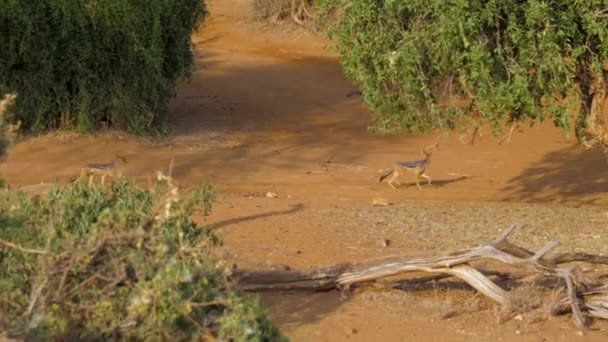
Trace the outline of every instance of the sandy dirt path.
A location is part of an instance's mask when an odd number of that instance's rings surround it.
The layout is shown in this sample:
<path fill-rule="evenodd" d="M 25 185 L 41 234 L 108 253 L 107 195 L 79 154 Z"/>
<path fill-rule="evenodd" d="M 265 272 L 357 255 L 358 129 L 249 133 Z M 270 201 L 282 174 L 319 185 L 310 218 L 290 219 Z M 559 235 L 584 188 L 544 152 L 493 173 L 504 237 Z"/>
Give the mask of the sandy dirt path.
<path fill-rule="evenodd" d="M 378 181 L 379 170 L 390 166 L 394 160 L 418 158 L 422 148 L 434 142 L 437 134 L 405 134 L 378 136 L 367 130 L 371 114 L 359 97 L 348 95 L 356 88 L 344 77 L 337 59 L 326 52 L 324 40 L 283 25 L 276 29 L 251 24 L 249 0 L 209 0 L 210 19 L 195 36 L 197 68 L 191 82 L 181 84 L 171 107 L 172 136 L 157 143 L 115 133 L 83 137 L 60 135 L 24 139 L 15 145 L 7 162 L 0 165 L 0 173 L 14 186 L 70 180 L 84 163 L 111 161 L 115 154 L 125 155 L 129 162 L 122 168 L 126 175 L 145 181 L 156 170 L 166 170 L 172 157 L 175 162 L 173 175 L 187 188 L 207 181 L 217 187 L 220 199 L 208 221 L 225 236 L 224 255 L 242 264 L 265 267 L 273 263 L 284 263 L 297 268 L 384 256 L 388 253 L 442 250 L 476 244 L 490 237 L 512 220 L 532 227 L 521 234 L 532 234 L 534 245 L 556 235 L 570 242 L 567 247 L 594 246 L 607 253 L 596 237 L 607 232 L 608 177 L 605 159 L 597 153 L 583 151 L 548 123 L 518 131 L 509 144 L 498 145 L 488 132 L 473 146 L 462 145 L 454 134 L 435 155 L 429 172 L 434 184 L 421 191 L 410 185 L 395 191 Z M 285 333 L 297 341 L 490 341 L 559 341 L 608 339 L 603 322 L 586 336 L 578 336 L 568 317 L 530 324 L 514 321 L 498 324 L 488 302 L 476 299 L 470 290 L 450 289 L 457 307 L 481 307 L 481 312 L 465 312 L 445 321 L 437 318 L 438 302 L 446 302 L 446 291 L 408 294 L 399 291 L 372 295 L 363 292 L 341 301 L 339 293 L 299 294 L 263 294 L 263 300 Z M 377 197 L 387 198 L 394 205 L 383 208 L 371 207 L 371 199 Z M 379 245 L 378 240 L 389 237 L 393 243 L 387 249 Z M 276 193 L 278 198 L 265 198 L 268 191 Z"/>

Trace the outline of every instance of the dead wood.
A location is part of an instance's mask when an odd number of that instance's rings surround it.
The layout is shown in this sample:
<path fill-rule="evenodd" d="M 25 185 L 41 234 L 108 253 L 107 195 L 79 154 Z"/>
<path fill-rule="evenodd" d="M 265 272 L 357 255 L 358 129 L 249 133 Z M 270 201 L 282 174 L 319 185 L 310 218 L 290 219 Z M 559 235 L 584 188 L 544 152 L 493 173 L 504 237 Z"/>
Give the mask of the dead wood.
<path fill-rule="evenodd" d="M 304 27 L 309 28 L 315 17 L 314 9 L 315 5 L 314 0 L 254 0 L 254 11 L 257 18 L 264 20 L 269 20 L 273 22 L 290 17 L 295 23 Z"/>
<path fill-rule="evenodd" d="M 547 258 L 546 254 L 558 246 L 558 242 L 550 242 L 535 253 L 508 241 L 508 236 L 516 229 L 515 225 L 511 225 L 494 240 L 481 245 L 453 253 L 432 256 L 420 256 L 402 255 L 387 257 L 358 264 L 344 263 L 310 270 L 305 272 L 295 271 L 251 271 L 235 269 L 231 272 L 237 281 L 239 287 L 245 290 L 314 290 L 343 289 L 359 284 L 401 274 L 406 272 L 419 271 L 436 274 L 423 281 L 429 281 L 448 276 L 457 277 L 478 291 L 501 305 L 506 305 L 508 300 L 508 292 L 490 279 L 491 275 L 508 276 L 508 273 L 489 270 L 479 270 L 471 264 L 476 261 L 492 260 L 520 269 L 525 269 L 526 273 L 560 281 L 564 297 L 559 308 L 555 308 L 554 313 L 572 312 L 578 326 L 585 329 L 590 323 L 590 318 L 608 318 L 608 284 L 590 281 L 576 265 L 562 265 L 567 263 L 580 262 L 595 264 L 608 264 L 608 257 L 583 253 L 569 253 Z"/>
<path fill-rule="evenodd" d="M 309 27 L 308 22 L 314 20 L 314 14 L 311 14 L 311 9 L 315 4 L 310 0 L 292 0 L 291 5 L 291 16 L 294 22 L 298 24 L 305 27 Z"/>

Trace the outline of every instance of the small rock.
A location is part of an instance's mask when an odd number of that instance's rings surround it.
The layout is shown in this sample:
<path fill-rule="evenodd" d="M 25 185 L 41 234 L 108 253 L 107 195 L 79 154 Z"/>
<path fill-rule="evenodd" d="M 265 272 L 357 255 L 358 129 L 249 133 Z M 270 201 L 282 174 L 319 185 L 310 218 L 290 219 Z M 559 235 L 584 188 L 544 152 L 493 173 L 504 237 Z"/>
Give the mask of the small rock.
<path fill-rule="evenodd" d="M 515 316 L 514 319 L 520 321 L 524 320 L 523 319 L 523 316 L 520 314 L 519 314 Z"/>
<path fill-rule="evenodd" d="M 381 246 L 383 247 L 387 247 L 389 246 L 391 242 L 390 239 L 386 238 L 383 238 L 381 241 Z"/>
<path fill-rule="evenodd" d="M 358 333 L 358 330 L 354 328 L 345 328 L 344 330 L 346 335 L 349 336 L 353 335 Z"/>
<path fill-rule="evenodd" d="M 389 204 L 388 200 L 387 200 L 383 198 L 374 198 L 372 201 L 372 205 L 375 206 L 388 206 Z"/>
<path fill-rule="evenodd" d="M 278 197 L 276 193 L 272 192 L 267 192 L 265 196 L 265 197 L 270 198 L 276 198 Z"/>

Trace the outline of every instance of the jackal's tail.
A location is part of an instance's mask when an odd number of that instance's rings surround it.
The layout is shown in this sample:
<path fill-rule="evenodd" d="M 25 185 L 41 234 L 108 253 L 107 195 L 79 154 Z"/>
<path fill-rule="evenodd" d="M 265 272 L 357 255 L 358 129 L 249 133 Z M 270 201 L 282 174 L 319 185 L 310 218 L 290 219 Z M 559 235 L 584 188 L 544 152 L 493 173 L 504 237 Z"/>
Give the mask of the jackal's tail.
<path fill-rule="evenodd" d="M 379 178 L 379 182 L 381 182 L 386 178 L 393 174 L 394 170 L 395 169 L 387 169 L 389 170 L 385 171 L 383 175 Z"/>

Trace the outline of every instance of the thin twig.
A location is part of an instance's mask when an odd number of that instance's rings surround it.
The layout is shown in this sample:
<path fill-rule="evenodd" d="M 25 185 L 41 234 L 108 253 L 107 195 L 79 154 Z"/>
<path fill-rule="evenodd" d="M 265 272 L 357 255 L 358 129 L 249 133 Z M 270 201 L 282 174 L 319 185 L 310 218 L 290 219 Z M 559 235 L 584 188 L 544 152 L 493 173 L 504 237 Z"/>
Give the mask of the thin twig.
<path fill-rule="evenodd" d="M 0 245 L 17 250 L 22 252 L 35 254 L 44 255 L 48 253 L 47 251 L 41 250 L 31 249 L 20 246 L 12 242 L 2 239 L 0 239 Z"/>
<path fill-rule="evenodd" d="M 43 290 L 47 283 L 47 279 L 46 279 L 32 292 L 32 297 L 29 304 L 27 309 L 24 314 L 25 317 L 30 317 L 35 307 L 37 302 L 41 295 Z"/>
<path fill-rule="evenodd" d="M 460 142 L 464 145 L 473 145 L 475 144 L 475 140 L 477 136 L 477 135 L 481 136 L 481 131 L 480 133 L 481 127 L 482 126 L 478 125 L 474 127 L 471 137 L 471 139 L 468 143 L 464 141 L 465 135 L 466 137 L 466 132 L 459 137 Z"/>
<path fill-rule="evenodd" d="M 510 224 L 509 226 L 502 231 L 496 239 L 489 243 L 492 245 L 497 245 L 507 240 L 507 239 L 513 232 L 517 227 L 515 224 Z"/>
<path fill-rule="evenodd" d="M 576 293 L 572 279 L 571 270 L 561 270 L 557 273 L 565 280 L 567 287 L 567 293 L 573 315 L 578 326 L 583 329 L 587 326 L 589 322 L 583 315 L 580 306 L 579 300 Z"/>
<path fill-rule="evenodd" d="M 72 268 L 71 266 L 76 259 L 78 254 L 74 253 L 71 257 L 66 267 L 65 268 L 60 281 L 55 297 L 56 300 L 59 300 L 61 291 L 62 291 L 64 286 L 67 279 L 67 277 Z"/>
<path fill-rule="evenodd" d="M 500 139 L 499 138 L 498 144 L 500 145 L 506 140 L 507 143 L 509 143 L 511 139 L 513 133 L 516 127 L 517 123 L 518 122 L 513 122 L 510 128 L 508 133 Z"/>
<path fill-rule="evenodd" d="M 549 252 L 559 245 L 559 242 L 555 241 L 547 243 L 543 248 L 542 248 L 535 253 L 531 258 L 530 260 L 534 262 L 534 263 L 538 263 L 541 258 Z"/>

